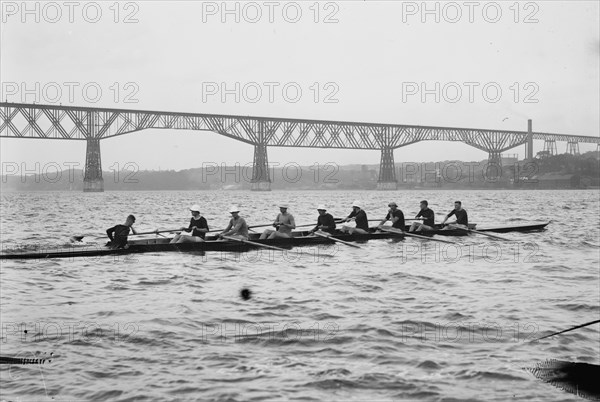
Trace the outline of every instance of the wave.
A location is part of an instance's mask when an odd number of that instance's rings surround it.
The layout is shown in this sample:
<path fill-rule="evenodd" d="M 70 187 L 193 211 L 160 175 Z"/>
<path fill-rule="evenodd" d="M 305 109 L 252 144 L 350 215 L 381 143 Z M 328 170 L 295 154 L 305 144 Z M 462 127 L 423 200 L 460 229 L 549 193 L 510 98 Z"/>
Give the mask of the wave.
<path fill-rule="evenodd" d="M 486 371 L 480 370 L 462 370 L 455 373 L 454 372 L 454 376 L 459 379 L 470 379 L 468 380 L 477 379 L 489 380 L 518 381 L 527 381 L 527 378 L 515 375 L 509 374 L 505 372 Z"/>
<path fill-rule="evenodd" d="M 568 303 L 566 304 L 558 304 L 556 305 L 557 307 L 568 311 L 587 312 L 597 314 L 600 310 L 600 308 L 596 305 L 584 304 Z"/>

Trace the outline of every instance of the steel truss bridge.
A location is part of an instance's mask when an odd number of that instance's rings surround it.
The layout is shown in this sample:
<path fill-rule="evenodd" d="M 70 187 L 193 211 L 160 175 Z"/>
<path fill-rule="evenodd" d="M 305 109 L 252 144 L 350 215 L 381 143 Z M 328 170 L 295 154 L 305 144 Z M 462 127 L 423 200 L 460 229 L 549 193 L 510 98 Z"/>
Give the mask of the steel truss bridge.
<path fill-rule="evenodd" d="M 84 182 L 84 191 L 103 191 L 100 145 L 100 140 L 148 129 L 158 129 L 211 131 L 254 146 L 252 190 L 270 190 L 270 175 L 268 167 L 267 147 L 331 148 L 346 149 L 380 150 L 381 156 L 378 189 L 396 189 L 397 184 L 393 153 L 394 149 L 422 141 L 459 141 L 489 153 L 489 164 L 501 165 L 501 153 L 525 143 L 527 159 L 533 159 L 533 140 L 545 140 L 544 151 L 550 154 L 556 153 L 556 141 L 567 142 L 567 152 L 579 154 L 579 143 L 592 143 L 600 146 L 600 137 L 534 132 L 529 119 L 527 131 L 516 131 L 368 123 L 208 114 L 134 110 L 0 102 L 0 137 L 70 140 L 81 140 L 87 142 Z"/>

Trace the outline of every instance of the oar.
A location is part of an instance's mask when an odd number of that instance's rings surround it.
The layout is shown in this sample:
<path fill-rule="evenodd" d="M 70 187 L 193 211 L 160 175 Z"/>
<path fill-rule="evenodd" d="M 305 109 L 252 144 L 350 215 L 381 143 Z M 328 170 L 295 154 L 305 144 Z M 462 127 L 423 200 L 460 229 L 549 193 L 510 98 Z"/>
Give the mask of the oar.
<path fill-rule="evenodd" d="M 328 238 L 329 239 L 342 244 L 356 248 L 361 248 L 360 246 L 335 238 L 330 235 L 324 233 L 320 231 L 315 231 L 314 234 L 320 237 Z"/>
<path fill-rule="evenodd" d="M 279 251 L 288 251 L 288 250 L 281 248 L 264 244 L 236 238 L 235 237 L 227 236 L 221 236 L 224 238 L 229 240 L 236 241 L 256 246 L 260 247 L 267 248 Z"/>
<path fill-rule="evenodd" d="M 271 226 L 274 224 L 270 223 L 269 224 L 265 224 L 248 226 L 249 229 L 265 227 Z M 205 232 L 207 233 L 218 232 L 222 232 L 226 229 L 220 229 L 218 230 L 212 230 Z M 296 227 L 313 226 L 315 225 L 312 225 L 308 224 L 307 225 L 299 226 Z"/>
<path fill-rule="evenodd" d="M 458 243 L 450 241 L 432 238 L 432 237 L 423 236 L 410 233 L 394 228 L 382 226 L 379 226 L 378 229 L 385 231 L 394 233 L 406 236 L 407 237 L 412 237 L 427 240 L 435 241 L 444 243 L 457 245 Z"/>
<path fill-rule="evenodd" d="M 568 329 L 550 334 L 536 339 L 531 341 L 532 342 L 547 338 L 556 335 L 571 331 L 577 329 L 587 326 L 597 323 L 600 323 L 600 320 L 597 320 L 590 322 L 573 327 Z"/>
<path fill-rule="evenodd" d="M 178 232 L 182 230 L 179 228 L 175 229 L 171 229 L 167 230 L 168 229 L 163 230 L 147 232 L 139 232 L 134 234 L 130 234 L 129 236 L 140 235 L 157 234 L 161 233 L 174 232 Z"/>
<path fill-rule="evenodd" d="M 173 229 L 169 230 L 165 230 L 148 232 L 141 232 L 129 234 L 128 236 L 142 235 L 153 234 L 157 234 L 162 233 L 179 231 L 181 229 Z M 71 240 L 77 241 L 81 241 L 85 237 L 97 236 L 98 238 L 102 238 L 105 236 L 100 236 L 96 234 L 87 234 L 85 235 L 75 235 L 70 237 Z"/>
<path fill-rule="evenodd" d="M 413 221 L 422 220 L 422 218 L 415 218 L 417 219 L 411 218 L 405 218 L 405 221 Z M 368 219 L 368 222 L 381 222 L 382 219 Z M 337 222 L 337 221 L 341 221 L 345 219 L 346 218 L 333 218 L 336 220 L 336 224 L 341 222 Z M 355 218 L 350 218 L 353 219 Z"/>
<path fill-rule="evenodd" d="M 482 235 L 501 240 L 506 241 L 513 241 L 513 240 L 494 235 L 472 229 L 467 229 L 463 228 L 450 224 L 448 226 L 454 229 L 458 229 L 463 230 L 469 232 L 471 232 Z"/>
<path fill-rule="evenodd" d="M 170 232 L 178 232 L 182 230 L 178 227 L 177 229 L 163 230 L 158 231 L 148 232 L 137 233 L 136 235 L 154 234 Z M 255 225 L 247 227 L 250 229 L 254 228 L 258 228 L 272 226 L 272 223 L 268 223 L 270 224 Z M 222 232 L 226 229 L 215 229 L 205 232 L 207 233 Z M 313 224 L 308 224 L 306 225 L 298 226 L 296 227 L 301 227 L 314 226 Z M 71 238 L 79 238 L 79 242 L 84 236 L 74 236 Z"/>
<path fill-rule="evenodd" d="M 405 221 L 415 221 L 422 220 L 421 218 L 405 218 Z M 372 222 L 381 222 L 382 219 L 370 219 L 367 221 Z"/>
<path fill-rule="evenodd" d="M 256 246 L 285 252 L 290 251 L 285 249 L 259 243 L 228 236 L 221 236 L 224 238 L 229 240 L 241 242 Z M 329 254 L 317 254 L 321 257 L 322 257 L 332 258 L 336 256 Z"/>
<path fill-rule="evenodd" d="M 313 227 L 318 225 L 315 223 L 311 224 L 309 224 L 297 225 L 296 228 L 306 227 L 313 226 Z M 337 224 L 342 223 L 342 221 L 343 219 L 338 218 L 334 218 L 334 222 Z"/>

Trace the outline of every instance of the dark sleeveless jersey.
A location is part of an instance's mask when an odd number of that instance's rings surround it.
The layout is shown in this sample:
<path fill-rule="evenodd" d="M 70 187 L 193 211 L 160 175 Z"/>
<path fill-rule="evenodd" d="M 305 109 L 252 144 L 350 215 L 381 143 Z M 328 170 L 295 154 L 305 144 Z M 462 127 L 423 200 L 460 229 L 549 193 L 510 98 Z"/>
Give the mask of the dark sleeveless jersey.
<path fill-rule="evenodd" d="M 420 217 L 426 218 L 423 222 L 424 225 L 428 226 L 433 227 L 435 223 L 435 218 L 434 211 L 428 208 L 425 209 L 420 211 L 419 212 L 416 216 L 417 218 Z"/>
<path fill-rule="evenodd" d="M 117 225 L 115 226 L 106 230 L 106 232 L 111 241 L 113 246 L 118 248 L 123 247 L 127 244 L 128 235 L 130 231 L 130 227 L 123 225 Z"/>
<path fill-rule="evenodd" d="M 367 216 L 365 211 L 361 209 L 356 214 L 353 210 L 352 213 L 347 217 L 350 218 L 355 218 L 356 226 L 356 228 L 362 229 L 366 231 L 369 229 Z"/>
<path fill-rule="evenodd" d="M 328 227 L 328 229 L 324 229 L 322 230 L 333 234 L 335 232 L 336 224 L 334 219 L 332 215 L 328 213 L 323 214 L 325 215 L 319 215 L 318 218 L 317 225 L 314 229 L 315 231 L 318 230 L 318 226 L 324 226 Z"/>
<path fill-rule="evenodd" d="M 398 229 L 405 230 L 405 220 L 404 215 L 402 211 L 398 209 L 397 209 L 392 213 L 391 211 L 387 214 L 385 219 L 388 220 L 395 218 L 399 218 L 396 222 L 392 224 L 392 227 Z"/>
<path fill-rule="evenodd" d="M 468 218 L 466 210 L 462 209 L 460 211 L 454 210 L 453 210 L 447 215 L 448 219 L 450 216 L 455 215 L 457 220 L 457 224 L 468 225 Z"/>
<path fill-rule="evenodd" d="M 202 216 L 197 220 L 191 217 L 189 228 L 188 226 L 188 231 L 192 229 L 195 225 L 196 228 L 209 230 L 209 228 L 206 219 Z M 193 235 L 191 236 L 197 236 L 202 238 L 203 240 L 205 237 L 205 232 L 202 232 L 194 229 L 191 234 Z"/>

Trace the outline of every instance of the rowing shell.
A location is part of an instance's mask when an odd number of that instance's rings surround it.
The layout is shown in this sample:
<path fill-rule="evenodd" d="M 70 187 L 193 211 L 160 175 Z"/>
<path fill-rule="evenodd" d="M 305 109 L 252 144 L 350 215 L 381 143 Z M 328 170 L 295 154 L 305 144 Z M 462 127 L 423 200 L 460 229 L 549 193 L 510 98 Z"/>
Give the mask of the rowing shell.
<path fill-rule="evenodd" d="M 22 253 L 0 254 L 0 259 L 38 259 L 61 258 L 90 257 L 113 255 L 124 255 L 140 253 L 161 252 L 202 252 L 206 251 L 243 252 L 255 249 L 260 246 L 234 241 L 217 241 L 215 236 L 208 236 L 206 242 L 170 244 L 168 238 L 158 238 L 128 241 L 128 249 L 112 249 L 100 246 L 60 248 L 44 249 L 33 252 Z M 361 242 L 378 239 L 403 238 L 403 236 L 396 233 L 382 232 L 375 232 L 367 234 L 336 234 L 331 237 L 309 236 L 309 232 L 294 232 L 292 238 L 258 239 L 258 235 L 250 236 L 251 242 L 287 249 L 297 246 L 310 246 L 322 244 L 333 244 L 335 239 L 353 242 Z M 527 232 L 543 230 L 550 222 L 540 224 L 482 229 L 478 231 L 503 233 L 512 231 L 521 232 Z M 418 235 L 427 236 L 437 235 L 452 236 L 466 236 L 470 234 L 463 230 L 450 230 L 419 231 Z"/>
<path fill-rule="evenodd" d="M 37 259 L 60 258 L 91 257 L 113 255 L 124 255 L 155 252 L 201 252 L 210 251 L 233 252 L 244 252 L 265 246 L 287 249 L 297 246 L 315 246 L 335 243 L 335 239 L 353 242 L 362 242 L 377 239 L 402 238 L 403 237 L 393 233 L 383 233 L 356 234 L 336 234 L 329 237 L 309 236 L 309 232 L 294 232 L 294 238 L 258 239 L 258 235 L 251 236 L 251 242 L 228 241 L 219 241 L 215 236 L 209 236 L 205 242 L 182 243 L 170 244 L 168 238 L 156 238 L 141 240 L 129 240 L 127 249 L 113 249 L 97 246 L 88 247 L 74 246 L 64 249 L 43 250 L 25 253 L 0 254 L 0 259 Z"/>
<path fill-rule="evenodd" d="M 480 232 L 503 233 L 512 232 L 534 232 L 544 230 L 550 222 L 543 223 L 514 226 L 483 228 L 478 228 L 477 231 Z M 444 236 L 470 236 L 469 232 L 463 229 L 441 229 L 441 225 L 435 225 L 436 229 L 427 231 L 414 232 L 420 235 L 429 236 L 437 235 Z M 405 230 L 407 231 L 411 226 L 406 226 Z M 474 229 L 471 226 L 470 229 Z"/>

